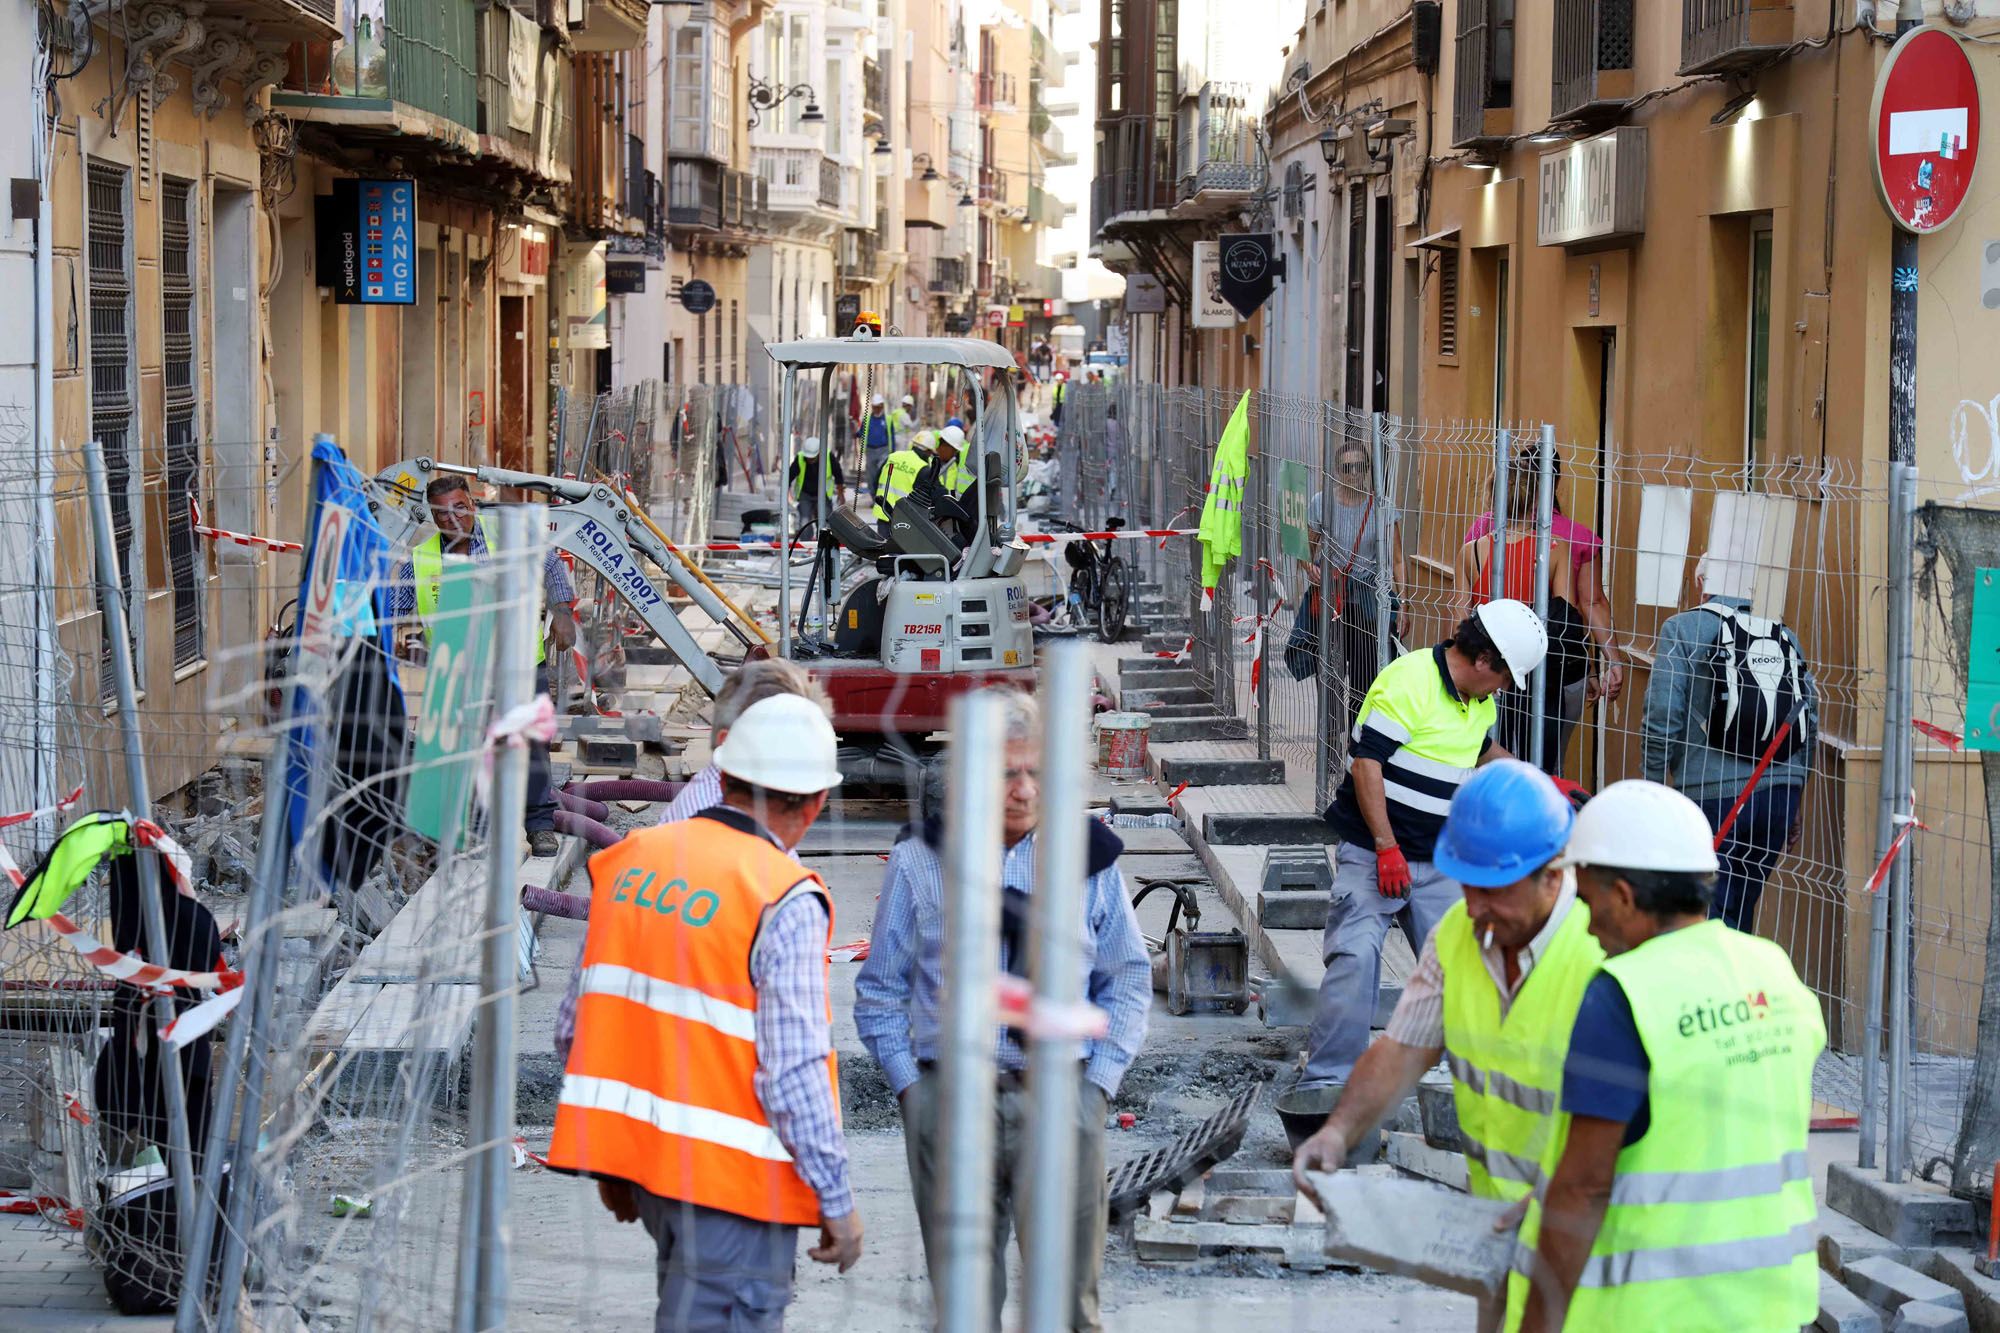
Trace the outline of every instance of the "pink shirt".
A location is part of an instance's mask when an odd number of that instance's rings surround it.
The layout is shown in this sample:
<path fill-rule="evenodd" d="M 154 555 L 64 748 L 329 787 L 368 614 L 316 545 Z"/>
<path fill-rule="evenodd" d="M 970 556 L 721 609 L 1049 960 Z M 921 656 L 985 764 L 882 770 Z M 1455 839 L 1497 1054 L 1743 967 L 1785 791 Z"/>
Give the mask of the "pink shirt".
<path fill-rule="evenodd" d="M 1594 531 L 1558 512 L 1553 516 L 1552 535 L 1555 540 L 1567 542 L 1571 545 L 1573 571 L 1580 571 L 1583 566 L 1598 557 L 1602 547 L 1602 540 Z M 1464 542 L 1469 543 L 1490 535 L 1492 528 L 1492 515 L 1489 511 L 1480 515 L 1466 534 Z"/>

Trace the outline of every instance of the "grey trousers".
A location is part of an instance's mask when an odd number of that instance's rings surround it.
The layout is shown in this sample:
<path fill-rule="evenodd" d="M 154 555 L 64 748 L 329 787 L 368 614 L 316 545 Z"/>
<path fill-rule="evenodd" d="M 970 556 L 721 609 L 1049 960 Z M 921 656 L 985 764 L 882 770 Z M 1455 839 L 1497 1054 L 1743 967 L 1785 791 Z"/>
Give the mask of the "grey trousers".
<path fill-rule="evenodd" d="M 1310 1056 L 1299 1086 L 1316 1086 L 1344 1082 L 1368 1045 L 1379 987 L 1382 943 L 1392 922 L 1402 929 L 1413 950 L 1420 953 L 1425 940 L 1462 893 L 1461 886 L 1427 862 L 1410 861 L 1412 888 L 1406 898 L 1384 898 L 1377 888 L 1377 862 L 1374 850 L 1342 842 L 1336 849 L 1330 909 L 1323 937 L 1323 972 L 1308 1047 Z"/>
<path fill-rule="evenodd" d="M 798 1227 L 760 1221 L 657 1196 L 635 1187 L 642 1224 L 657 1244 L 657 1305 L 654 1333 L 780 1333 L 792 1295 Z"/>
<path fill-rule="evenodd" d="M 1108 1199 L 1106 1176 L 1106 1093 L 1079 1074 L 1078 1145 L 1072 1191 L 1073 1256 L 1070 1328 L 1078 1333 L 1099 1333 L 1099 1286 L 1106 1243 Z M 1006 1252 L 1010 1229 L 1020 1229 L 1025 1220 L 1027 1190 L 1026 1125 L 1030 1108 L 1025 1090 L 1003 1088 L 997 1095 L 990 1283 L 992 1328 L 998 1329 L 1007 1286 Z M 944 1256 L 941 1213 L 943 1184 L 937 1150 L 938 1123 L 943 1111 L 941 1075 L 930 1070 L 908 1091 L 901 1104 L 906 1150 L 933 1296 L 940 1290 Z"/>

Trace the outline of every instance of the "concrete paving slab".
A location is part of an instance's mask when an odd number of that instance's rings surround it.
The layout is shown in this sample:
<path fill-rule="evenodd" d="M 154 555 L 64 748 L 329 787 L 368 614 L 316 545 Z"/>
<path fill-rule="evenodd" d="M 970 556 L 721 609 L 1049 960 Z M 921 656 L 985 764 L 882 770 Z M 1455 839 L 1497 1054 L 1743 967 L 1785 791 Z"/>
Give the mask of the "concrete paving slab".
<path fill-rule="evenodd" d="M 1965 1312 L 1929 1304 L 1911 1303 L 1898 1308 L 1889 1325 L 1889 1333 L 1970 1333 L 1970 1324 Z"/>
<path fill-rule="evenodd" d="M 1822 1333 L 1882 1333 L 1884 1324 L 1882 1315 L 1843 1285 L 1830 1273 L 1822 1271 L 1819 1275 L 1819 1312 L 1812 1327 Z"/>
<path fill-rule="evenodd" d="M 1186 784 L 1195 787 L 1234 785 L 1277 786 L 1285 781 L 1285 763 L 1281 760 L 1206 758 L 1163 758 L 1159 762 L 1160 779 L 1170 787 Z"/>
<path fill-rule="evenodd" d="M 1963 1312 L 1965 1300 L 1959 1291 L 1885 1256 L 1875 1256 L 1849 1265 L 1844 1275 L 1844 1285 L 1870 1304 L 1892 1312 L 1909 1303 L 1934 1305 Z"/>
<path fill-rule="evenodd" d="M 1927 1276 L 1957 1290 L 1964 1299 L 1967 1316 L 1973 1327 L 1983 1330 L 2000 1329 L 2000 1283 L 1978 1271 L 1984 1255 L 1962 1247 L 1924 1251 L 1912 1265 Z"/>
<path fill-rule="evenodd" d="M 1827 1205 L 1901 1245 L 1915 1247 L 1939 1245 L 1971 1247 L 1977 1243 L 1977 1219 L 1971 1202 L 1953 1197 L 1940 1188 L 1918 1180 L 1892 1184 L 1884 1180 L 1879 1171 L 1865 1171 L 1853 1165 L 1837 1163 L 1829 1168 L 1826 1190 Z"/>
<path fill-rule="evenodd" d="M 1416 1278 L 1429 1284 L 1477 1296 L 1498 1291 L 1504 1283 L 1514 1244 L 1514 1235 L 1493 1226 L 1509 1206 L 1497 1200 L 1480 1199 L 1426 1183 L 1363 1171 L 1308 1176 L 1327 1218 L 1325 1250 L 1329 1256 Z"/>

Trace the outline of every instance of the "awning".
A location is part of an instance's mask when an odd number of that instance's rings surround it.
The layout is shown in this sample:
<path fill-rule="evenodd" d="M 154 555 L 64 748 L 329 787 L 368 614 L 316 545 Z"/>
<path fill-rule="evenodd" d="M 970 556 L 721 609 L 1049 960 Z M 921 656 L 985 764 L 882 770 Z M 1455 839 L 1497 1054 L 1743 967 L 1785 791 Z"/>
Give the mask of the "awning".
<path fill-rule="evenodd" d="M 1461 227 L 1453 225 L 1410 243 L 1407 248 L 1436 250 L 1459 249 L 1458 239 Z"/>

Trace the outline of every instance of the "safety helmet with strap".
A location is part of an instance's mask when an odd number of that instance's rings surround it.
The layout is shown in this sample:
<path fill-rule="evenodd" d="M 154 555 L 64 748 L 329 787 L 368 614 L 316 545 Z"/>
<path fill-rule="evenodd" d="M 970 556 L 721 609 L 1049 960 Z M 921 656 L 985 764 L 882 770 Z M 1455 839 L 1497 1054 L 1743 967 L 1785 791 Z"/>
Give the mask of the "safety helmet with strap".
<path fill-rule="evenodd" d="M 1568 844 L 1576 815 L 1569 801 L 1545 774 L 1526 762 L 1500 759 L 1477 770 L 1453 795 L 1433 859 L 1439 871 L 1464 884 L 1497 890 L 1518 882 L 1559 858 Z"/>

